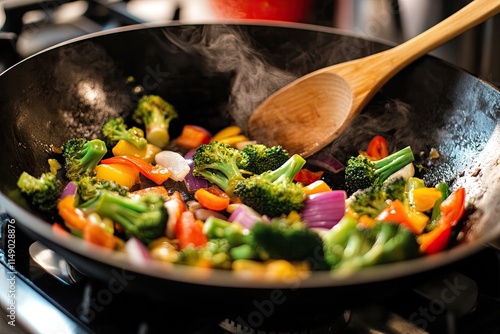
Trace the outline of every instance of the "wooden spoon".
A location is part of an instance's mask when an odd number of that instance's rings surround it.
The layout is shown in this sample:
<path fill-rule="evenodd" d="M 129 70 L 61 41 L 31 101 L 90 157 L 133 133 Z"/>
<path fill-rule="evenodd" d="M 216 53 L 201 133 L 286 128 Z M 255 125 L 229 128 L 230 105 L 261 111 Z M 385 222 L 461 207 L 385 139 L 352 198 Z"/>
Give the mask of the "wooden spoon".
<path fill-rule="evenodd" d="M 268 145 L 281 145 L 292 154 L 296 153 L 306 157 L 315 153 L 333 141 L 349 124 L 389 79 L 409 64 L 430 51 L 500 12 L 500 0 L 475 0 L 451 16 L 419 35 L 391 49 L 366 57 L 317 70 L 296 80 L 277 91 L 265 100 L 254 112 L 249 119 L 248 128 L 251 137 L 261 143 Z"/>

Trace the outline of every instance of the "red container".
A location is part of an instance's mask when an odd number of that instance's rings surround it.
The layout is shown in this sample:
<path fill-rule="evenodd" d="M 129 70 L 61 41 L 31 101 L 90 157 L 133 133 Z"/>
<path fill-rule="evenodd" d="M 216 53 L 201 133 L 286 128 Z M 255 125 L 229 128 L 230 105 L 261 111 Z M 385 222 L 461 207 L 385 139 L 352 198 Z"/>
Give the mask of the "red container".
<path fill-rule="evenodd" d="M 314 0 L 212 0 L 212 4 L 214 8 L 215 13 L 222 18 L 237 19 L 251 19 L 274 20 L 294 22 L 306 22 L 309 16 Z"/>

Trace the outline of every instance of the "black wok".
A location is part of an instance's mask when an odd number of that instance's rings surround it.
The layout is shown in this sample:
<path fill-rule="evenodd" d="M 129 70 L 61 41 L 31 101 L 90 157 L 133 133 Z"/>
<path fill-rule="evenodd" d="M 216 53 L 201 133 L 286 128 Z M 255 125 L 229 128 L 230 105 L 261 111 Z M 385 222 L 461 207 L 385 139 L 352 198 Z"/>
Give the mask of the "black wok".
<path fill-rule="evenodd" d="M 106 251 L 86 244 L 75 238 L 62 238 L 53 234 L 50 220 L 31 209 L 16 190 L 16 181 L 22 170 L 37 175 L 47 170 L 47 158 L 54 157 L 50 149 L 75 136 L 92 136 L 111 115 L 128 115 L 138 98 L 133 88 L 140 85 L 146 92 L 160 94 L 177 108 L 181 118 L 171 125 L 174 137 L 184 123 L 200 124 L 215 132 L 231 122 L 244 126 L 253 108 L 272 92 L 298 76 L 324 66 L 370 54 L 387 48 L 386 44 L 346 35 L 332 29 L 304 25 L 246 24 L 175 25 L 152 27 L 128 27 L 71 41 L 42 52 L 15 65 L 0 76 L 0 191 L 0 204 L 16 221 L 17 226 L 66 257 L 75 267 L 93 279 L 109 282 L 119 274 L 126 278 L 126 287 L 159 299 L 203 291 L 206 296 L 216 294 L 220 305 L 228 302 L 223 296 L 262 300 L 275 291 L 291 291 L 289 300 L 307 301 L 334 295 L 338 305 L 387 295 L 397 287 L 413 282 L 470 256 L 500 237 L 500 168 L 498 164 L 500 157 L 500 91 L 464 71 L 431 56 L 424 57 L 405 69 L 387 84 L 345 133 L 319 154 L 331 154 L 341 161 L 364 146 L 374 134 L 386 135 L 393 148 L 411 145 L 414 151 L 428 153 L 432 147 L 442 156 L 428 165 L 423 177 L 430 185 L 444 180 L 454 187 L 464 186 L 467 190 L 467 200 L 473 207 L 464 228 L 469 231 L 456 247 L 434 256 L 366 269 L 354 274 L 342 276 L 327 272 L 315 272 L 302 282 L 270 281 L 246 279 L 229 272 L 153 263 L 146 266 L 133 263 L 119 253 Z M 135 77 L 135 84 L 126 83 L 129 76 Z M 342 178 L 340 174 L 332 177 L 334 184 Z"/>

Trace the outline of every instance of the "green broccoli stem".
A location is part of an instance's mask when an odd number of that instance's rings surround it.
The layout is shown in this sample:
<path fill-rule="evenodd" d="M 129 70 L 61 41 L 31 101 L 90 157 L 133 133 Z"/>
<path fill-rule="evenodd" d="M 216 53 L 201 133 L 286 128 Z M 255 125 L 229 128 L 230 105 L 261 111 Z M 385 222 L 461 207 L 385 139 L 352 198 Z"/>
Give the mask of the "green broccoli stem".
<path fill-rule="evenodd" d="M 256 253 L 252 245 L 248 244 L 244 244 L 231 248 L 229 252 L 233 260 L 242 260 L 242 259 L 246 260 L 255 259 L 257 254 Z"/>
<path fill-rule="evenodd" d="M 288 159 L 285 163 L 278 168 L 266 174 L 263 174 L 266 179 L 270 182 L 275 183 L 287 182 L 291 182 L 295 176 L 302 168 L 305 164 L 306 160 L 299 155 L 295 154 Z"/>
<path fill-rule="evenodd" d="M 388 178 L 391 175 L 399 170 L 403 167 L 415 160 L 413 153 L 410 146 L 404 148 L 382 159 L 372 162 L 375 172 L 378 177 L 379 181 L 382 182 Z"/>
<path fill-rule="evenodd" d="M 107 152 L 107 148 L 104 142 L 100 140 L 92 140 L 85 143 L 81 151 L 81 165 L 83 170 L 88 171 L 93 170 L 95 167 L 104 156 Z"/>
<path fill-rule="evenodd" d="M 43 188 L 44 184 L 43 180 L 35 177 L 26 172 L 23 172 L 19 177 L 17 184 L 21 189 L 23 191 L 27 193 L 29 193 L 34 192 Z"/>
<path fill-rule="evenodd" d="M 206 236 L 210 239 L 214 239 L 225 238 L 228 242 L 231 247 L 235 247 L 249 242 L 247 235 L 243 234 L 241 226 L 213 216 L 210 216 L 204 223 L 203 231 Z"/>
<path fill-rule="evenodd" d="M 365 253 L 360 256 L 360 260 L 357 264 L 363 267 L 373 266 L 379 263 L 385 251 L 385 246 L 391 237 L 392 238 L 394 235 L 393 230 L 391 225 L 387 224 L 382 224 L 376 236 L 375 241 L 370 249 Z"/>
<path fill-rule="evenodd" d="M 170 140 L 170 137 L 168 132 L 168 128 L 165 123 L 162 116 L 162 120 L 156 120 L 151 123 L 146 124 L 146 137 L 147 141 L 161 148 L 166 146 Z"/>
<path fill-rule="evenodd" d="M 132 210 L 138 212 L 146 212 L 150 210 L 150 208 L 147 203 L 140 202 L 134 199 L 134 198 L 122 196 L 118 194 L 112 193 L 108 191 L 103 191 L 101 195 L 93 199 L 82 204 L 79 208 L 89 210 L 93 209 L 97 211 L 98 210 L 107 210 L 104 206 L 111 204 L 116 204 L 120 205 L 120 207 Z"/>
<path fill-rule="evenodd" d="M 135 220 L 143 220 L 141 213 L 142 214 L 146 213 L 152 209 L 145 203 L 130 198 L 104 191 L 98 196 L 82 204 L 82 205 L 78 207 L 88 214 L 94 212 L 102 216 L 109 218 L 119 224 L 127 230 L 132 231 L 132 235 L 138 233 L 138 227 L 131 222 Z"/>
<path fill-rule="evenodd" d="M 236 162 L 236 158 L 233 159 L 235 160 L 230 163 L 217 163 L 209 164 L 205 165 L 206 168 L 201 172 L 201 176 L 218 186 L 223 190 L 231 196 L 235 187 L 238 182 L 244 179 L 240 171 L 237 166 Z"/>

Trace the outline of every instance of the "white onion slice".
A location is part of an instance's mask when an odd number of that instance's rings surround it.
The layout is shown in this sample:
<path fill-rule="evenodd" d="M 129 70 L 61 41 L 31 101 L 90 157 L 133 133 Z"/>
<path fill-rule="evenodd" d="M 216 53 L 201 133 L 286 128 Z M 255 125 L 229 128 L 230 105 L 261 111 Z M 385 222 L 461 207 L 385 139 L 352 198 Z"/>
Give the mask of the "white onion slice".
<path fill-rule="evenodd" d="M 175 181 L 183 181 L 185 177 L 190 171 L 190 167 L 188 163 L 184 157 L 180 154 L 176 152 L 170 151 L 162 151 L 155 155 L 155 161 L 158 165 L 162 165 L 172 172 L 170 178 Z"/>
<path fill-rule="evenodd" d="M 124 249 L 127 254 L 132 262 L 141 265 L 143 265 L 152 258 L 147 247 L 140 241 L 136 237 L 132 237 L 125 242 Z"/>

